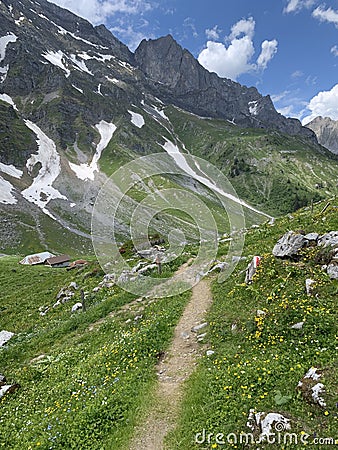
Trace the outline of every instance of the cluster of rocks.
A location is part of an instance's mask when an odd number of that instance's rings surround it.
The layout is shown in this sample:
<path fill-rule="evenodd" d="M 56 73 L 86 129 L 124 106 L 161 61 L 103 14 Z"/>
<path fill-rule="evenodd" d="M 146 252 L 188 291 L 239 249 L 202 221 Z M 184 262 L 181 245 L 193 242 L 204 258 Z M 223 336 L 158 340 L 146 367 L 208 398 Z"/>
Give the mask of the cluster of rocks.
<path fill-rule="evenodd" d="M 253 434 L 260 438 L 260 441 L 268 440 L 270 435 L 273 435 L 277 432 L 283 432 L 291 430 L 291 426 L 290 419 L 279 413 L 273 412 L 265 413 L 267 412 L 257 412 L 253 409 L 250 409 L 247 421 L 247 427 L 250 428 Z M 310 403 L 322 407 L 326 407 L 326 403 L 322 395 L 325 394 L 325 386 L 318 380 L 321 378 L 322 372 L 318 369 L 312 366 L 297 385 L 297 389 L 301 391 L 303 398 Z"/>
<path fill-rule="evenodd" d="M 250 409 L 246 424 L 253 434 L 253 435 L 257 437 L 257 441 L 262 442 L 269 440 L 269 435 L 274 435 L 278 432 L 284 432 L 292 429 L 291 428 L 290 419 L 279 413 L 273 412 L 265 413 L 267 412 L 257 412 L 253 409 Z"/>
<path fill-rule="evenodd" d="M 289 258 L 295 260 L 299 260 L 301 256 L 299 251 L 302 249 L 309 246 L 315 246 L 322 247 L 323 250 L 327 250 L 326 254 L 328 258 L 327 264 L 324 264 L 322 267 L 332 279 L 338 279 L 338 231 L 331 231 L 323 235 L 319 235 L 318 233 L 310 233 L 306 234 L 301 231 L 296 232 L 292 231 L 287 231 L 278 241 L 274 247 L 272 252 L 274 256 L 282 258 Z"/>
<path fill-rule="evenodd" d="M 75 293 L 74 291 L 78 290 L 79 288 L 76 282 L 71 282 L 68 287 L 64 288 L 61 289 L 57 295 L 56 300 L 57 300 L 53 307 L 54 308 L 71 300 Z"/>
<path fill-rule="evenodd" d="M 322 372 L 317 369 L 318 368 L 311 367 L 298 384 L 297 387 L 301 392 L 304 398 L 310 403 L 316 404 L 322 407 L 326 407 L 326 403 L 322 395 L 325 394 L 325 388 L 323 383 L 319 382 L 320 377 L 321 379 Z"/>
<path fill-rule="evenodd" d="M 113 287 L 115 283 L 115 278 L 116 278 L 114 274 L 106 274 L 103 278 L 103 279 L 97 286 L 93 288 L 93 292 L 95 293 L 99 291 L 103 288 L 107 288 L 109 289 Z"/>
<path fill-rule="evenodd" d="M 53 305 L 52 308 L 56 308 L 61 305 L 70 301 L 71 301 L 79 287 L 76 282 L 72 281 L 67 287 L 63 287 L 58 293 L 56 297 L 56 301 Z M 39 309 L 40 316 L 44 316 L 51 310 L 50 306 L 40 306 Z M 80 309 L 83 309 L 83 304 L 79 302 L 76 302 L 72 307 L 71 311 L 74 312 Z M 87 294 L 89 293 L 84 293 Z"/>

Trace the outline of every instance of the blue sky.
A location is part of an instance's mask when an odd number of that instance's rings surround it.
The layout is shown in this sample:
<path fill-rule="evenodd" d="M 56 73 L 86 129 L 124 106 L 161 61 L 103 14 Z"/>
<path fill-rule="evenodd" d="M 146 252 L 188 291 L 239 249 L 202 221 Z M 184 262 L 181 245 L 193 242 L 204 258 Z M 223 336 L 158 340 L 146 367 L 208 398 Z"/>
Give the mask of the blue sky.
<path fill-rule="evenodd" d="M 52 0 L 57 4 L 66 8 L 87 19 L 95 25 L 103 23 L 124 43 L 133 51 L 142 39 L 154 39 L 169 33 L 185 48 L 186 48 L 209 70 L 247 86 L 255 86 L 262 95 L 270 95 L 277 110 L 288 117 L 296 117 L 305 123 L 319 115 L 338 120 L 338 0 L 149 0 Z"/>

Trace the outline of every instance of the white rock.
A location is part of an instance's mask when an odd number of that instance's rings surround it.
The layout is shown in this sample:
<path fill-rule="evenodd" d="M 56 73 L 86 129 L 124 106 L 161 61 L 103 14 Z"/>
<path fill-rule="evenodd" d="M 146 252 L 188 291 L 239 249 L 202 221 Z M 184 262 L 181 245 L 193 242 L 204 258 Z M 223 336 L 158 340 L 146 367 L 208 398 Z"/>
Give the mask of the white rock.
<path fill-rule="evenodd" d="M 1 387 L 0 388 L 0 398 L 1 398 L 11 389 L 12 385 L 5 385 Z"/>
<path fill-rule="evenodd" d="M 309 233 L 307 234 L 303 237 L 309 241 L 317 241 L 319 237 L 319 234 L 317 233 Z"/>
<path fill-rule="evenodd" d="M 209 323 L 205 322 L 204 323 L 197 325 L 193 327 L 192 327 L 191 331 L 193 332 L 197 332 L 202 329 L 206 327 L 208 324 Z"/>
<path fill-rule="evenodd" d="M 318 369 L 314 367 L 311 367 L 305 375 L 304 378 L 308 378 L 312 379 L 316 381 L 317 380 L 321 377 L 321 374 L 317 373 L 317 371 Z"/>
<path fill-rule="evenodd" d="M 299 322 L 295 324 L 290 327 L 290 328 L 299 330 L 303 328 L 304 322 Z"/>
<path fill-rule="evenodd" d="M 203 339 L 206 335 L 208 333 L 203 333 L 197 336 L 198 339 Z"/>
<path fill-rule="evenodd" d="M 293 257 L 297 256 L 299 250 L 306 245 L 307 241 L 303 235 L 296 233 L 292 231 L 289 231 L 282 236 L 274 247 L 272 252 L 274 256 L 279 257 Z"/>
<path fill-rule="evenodd" d="M 259 438 L 261 442 L 267 439 L 270 435 L 274 435 L 279 432 L 283 432 L 291 429 L 290 420 L 282 415 L 278 413 L 270 412 L 272 413 L 258 412 L 256 413 L 254 409 L 250 409 L 249 414 L 246 425 L 254 432 L 257 431 L 260 433 Z"/>
<path fill-rule="evenodd" d="M 4 330 L 3 329 L 0 333 L 0 347 L 1 347 L 7 343 L 14 335 L 14 333 Z"/>
<path fill-rule="evenodd" d="M 314 286 L 313 286 L 316 282 L 316 281 L 309 278 L 307 280 L 306 278 L 305 284 L 306 288 L 306 292 L 308 296 L 311 296 L 313 293 Z"/>
<path fill-rule="evenodd" d="M 321 383 L 317 383 L 316 385 L 312 387 L 312 397 L 315 403 L 317 403 L 321 406 L 325 408 L 326 404 L 324 400 L 321 396 L 324 392 L 325 393 L 324 385 Z"/>
<path fill-rule="evenodd" d="M 81 302 L 76 302 L 78 303 L 74 304 L 71 310 L 71 312 L 75 312 L 83 308 L 83 306 Z"/>
<path fill-rule="evenodd" d="M 338 243 L 338 231 L 332 231 L 330 232 L 325 234 L 319 237 L 318 241 L 318 245 L 324 246 L 324 247 L 337 245 Z"/>
<path fill-rule="evenodd" d="M 329 264 L 327 267 L 327 273 L 331 279 L 338 279 L 338 265 L 334 264 Z"/>

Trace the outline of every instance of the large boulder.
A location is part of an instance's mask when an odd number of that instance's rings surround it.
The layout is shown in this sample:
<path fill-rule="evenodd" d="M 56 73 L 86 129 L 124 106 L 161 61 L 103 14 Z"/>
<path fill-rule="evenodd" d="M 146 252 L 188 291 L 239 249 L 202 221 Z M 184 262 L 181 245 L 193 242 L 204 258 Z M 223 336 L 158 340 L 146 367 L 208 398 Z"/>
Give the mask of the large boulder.
<path fill-rule="evenodd" d="M 332 246 L 338 245 L 338 231 L 332 231 L 330 232 L 325 234 L 319 237 L 318 241 L 318 245 L 324 246 L 325 247 L 330 246 L 334 247 Z"/>
<path fill-rule="evenodd" d="M 272 252 L 274 256 L 283 258 L 286 257 L 293 258 L 297 258 L 299 250 L 308 244 L 308 241 L 303 234 L 296 233 L 293 231 L 289 231 L 281 237 L 278 241 L 274 247 Z"/>

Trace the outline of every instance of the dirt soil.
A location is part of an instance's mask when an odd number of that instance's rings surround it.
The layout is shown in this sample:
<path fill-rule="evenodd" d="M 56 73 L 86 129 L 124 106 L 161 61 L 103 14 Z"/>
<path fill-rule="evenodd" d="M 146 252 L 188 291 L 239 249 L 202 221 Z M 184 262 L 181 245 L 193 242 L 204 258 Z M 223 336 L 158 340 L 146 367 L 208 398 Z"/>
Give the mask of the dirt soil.
<path fill-rule="evenodd" d="M 212 297 L 208 280 L 203 280 L 193 287 L 191 300 L 186 307 L 176 328 L 173 340 L 169 349 L 157 366 L 158 381 L 153 401 L 145 421 L 135 429 L 134 436 L 128 450 L 164 450 L 164 439 L 168 432 L 175 428 L 179 414 L 185 380 L 187 380 L 194 370 L 199 356 L 206 350 L 204 346 L 196 340 L 198 335 L 204 333 L 206 329 L 202 329 L 196 333 L 191 331 L 193 327 L 205 322 L 206 313 L 212 302 Z"/>

